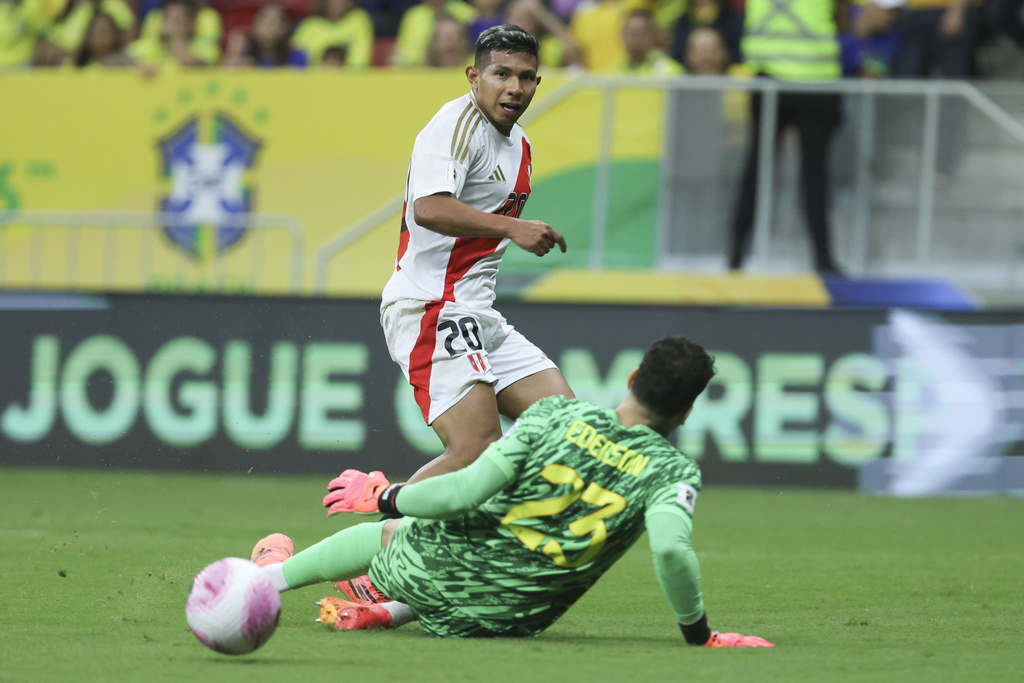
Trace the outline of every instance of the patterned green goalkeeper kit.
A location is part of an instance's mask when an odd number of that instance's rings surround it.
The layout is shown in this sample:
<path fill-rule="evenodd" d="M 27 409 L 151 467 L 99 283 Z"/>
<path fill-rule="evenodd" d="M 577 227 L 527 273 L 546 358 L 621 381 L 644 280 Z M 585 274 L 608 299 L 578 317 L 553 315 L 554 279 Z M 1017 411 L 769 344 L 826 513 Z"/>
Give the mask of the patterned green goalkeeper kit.
<path fill-rule="evenodd" d="M 652 513 L 666 512 L 685 517 L 687 533 L 701 481 L 698 465 L 645 424 L 624 428 L 615 412 L 584 401 L 553 397 L 541 400 L 526 411 L 504 437 L 480 455 L 501 469 L 506 484 L 474 510 L 449 519 L 405 518 L 389 544 L 374 558 L 369 572 L 373 582 L 391 598 L 409 604 L 427 633 L 438 636 L 533 636 L 547 628 L 584 594 L 641 536 Z M 395 499 L 402 511 L 402 493 Z"/>

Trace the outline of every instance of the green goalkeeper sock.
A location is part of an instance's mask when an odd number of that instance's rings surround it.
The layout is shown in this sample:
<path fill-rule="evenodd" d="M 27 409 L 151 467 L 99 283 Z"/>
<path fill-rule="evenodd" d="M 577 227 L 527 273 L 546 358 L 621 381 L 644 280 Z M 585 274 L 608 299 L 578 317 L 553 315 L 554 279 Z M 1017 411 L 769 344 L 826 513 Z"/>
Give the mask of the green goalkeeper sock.
<path fill-rule="evenodd" d="M 284 562 L 282 569 L 284 578 L 290 588 L 296 588 L 325 581 L 337 581 L 356 577 L 365 574 L 373 557 L 381 550 L 384 521 L 372 523 L 362 523 L 341 531 L 296 554 Z"/>

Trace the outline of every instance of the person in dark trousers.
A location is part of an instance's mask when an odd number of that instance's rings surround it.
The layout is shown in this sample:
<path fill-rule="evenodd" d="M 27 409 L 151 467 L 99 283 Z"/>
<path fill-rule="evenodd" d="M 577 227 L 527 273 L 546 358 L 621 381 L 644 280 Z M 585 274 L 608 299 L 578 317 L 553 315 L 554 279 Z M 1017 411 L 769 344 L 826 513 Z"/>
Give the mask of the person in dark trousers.
<path fill-rule="evenodd" d="M 840 52 L 837 37 L 841 21 L 847 14 L 847 0 L 748 0 L 742 48 L 748 66 L 760 77 L 794 81 L 824 81 L 839 78 L 841 74 Z M 776 136 L 791 125 L 797 129 L 800 142 L 800 171 L 804 213 L 813 248 L 815 270 L 826 273 L 837 273 L 838 269 L 832 254 L 828 213 L 829 209 L 828 156 L 833 134 L 841 120 L 839 94 L 783 92 L 779 94 Z M 763 98 L 759 92 L 751 98 L 752 133 L 733 221 L 728 263 L 731 270 L 740 270 L 747 254 L 753 229 L 756 206 L 761 122 Z"/>

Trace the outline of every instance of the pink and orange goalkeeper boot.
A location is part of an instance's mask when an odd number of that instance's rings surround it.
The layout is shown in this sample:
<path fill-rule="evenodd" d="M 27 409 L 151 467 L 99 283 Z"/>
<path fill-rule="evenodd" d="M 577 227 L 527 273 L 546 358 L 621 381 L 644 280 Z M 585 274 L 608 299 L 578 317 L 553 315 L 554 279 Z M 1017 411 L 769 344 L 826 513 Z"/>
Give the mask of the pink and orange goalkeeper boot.
<path fill-rule="evenodd" d="M 320 603 L 320 618 L 316 621 L 327 624 L 332 624 L 340 630 L 364 630 L 384 628 L 388 629 L 392 628 L 392 616 L 381 604 L 360 604 L 349 602 L 335 596 L 327 596 Z"/>
<path fill-rule="evenodd" d="M 382 592 L 374 586 L 367 575 L 365 575 L 349 580 L 335 582 L 336 588 L 347 596 L 350 601 L 357 604 L 366 605 L 371 605 L 389 601 L 390 599 Z"/>

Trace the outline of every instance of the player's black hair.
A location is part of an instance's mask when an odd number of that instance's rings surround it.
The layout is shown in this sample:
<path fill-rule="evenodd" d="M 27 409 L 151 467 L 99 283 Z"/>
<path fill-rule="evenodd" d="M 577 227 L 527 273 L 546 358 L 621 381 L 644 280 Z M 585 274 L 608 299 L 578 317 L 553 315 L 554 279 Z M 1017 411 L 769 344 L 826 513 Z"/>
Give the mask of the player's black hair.
<path fill-rule="evenodd" d="M 704 390 L 715 373 L 714 360 L 702 346 L 684 336 L 669 336 L 656 341 L 645 353 L 636 375 L 631 391 L 640 403 L 663 418 L 672 418 L 685 411 Z"/>
<path fill-rule="evenodd" d="M 491 60 L 492 50 L 511 54 L 526 54 L 538 59 L 538 43 L 535 37 L 520 27 L 510 24 L 505 24 L 489 28 L 482 32 L 476 41 L 474 66 L 479 69 L 484 68 Z"/>

